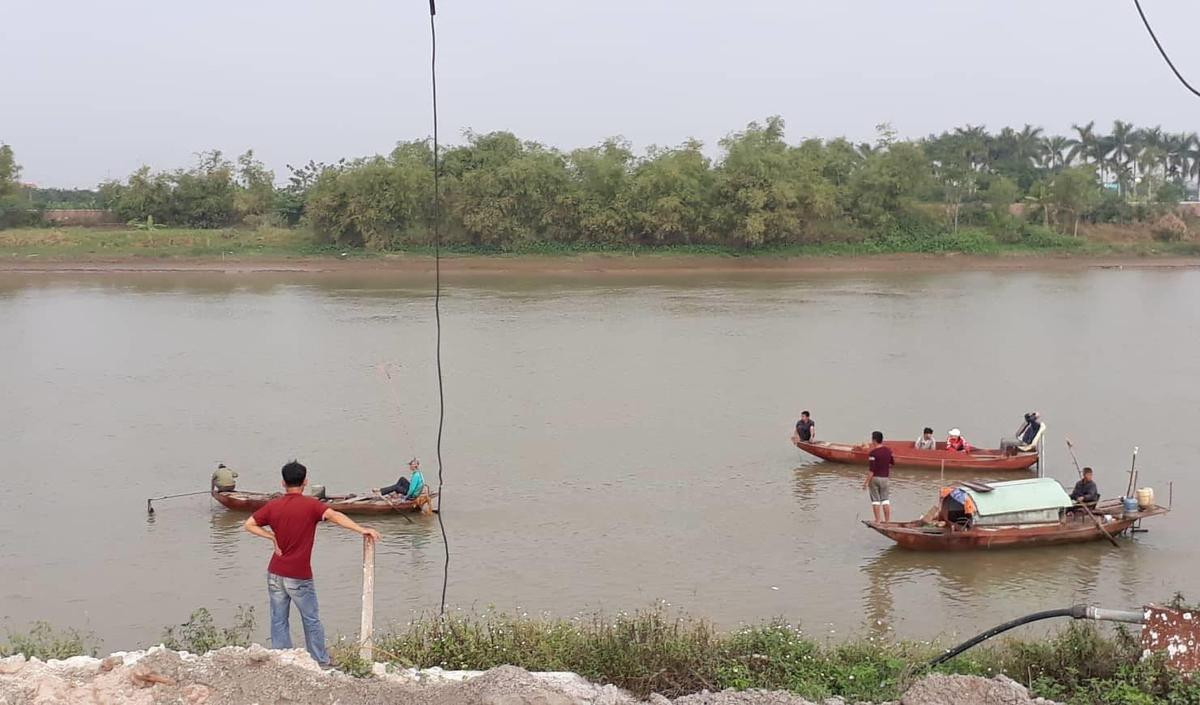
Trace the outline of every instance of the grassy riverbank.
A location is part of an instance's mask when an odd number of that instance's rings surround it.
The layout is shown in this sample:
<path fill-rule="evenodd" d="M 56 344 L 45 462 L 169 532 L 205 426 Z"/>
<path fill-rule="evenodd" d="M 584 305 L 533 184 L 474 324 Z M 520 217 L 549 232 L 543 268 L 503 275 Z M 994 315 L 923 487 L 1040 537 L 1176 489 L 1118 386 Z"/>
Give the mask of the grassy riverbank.
<path fill-rule="evenodd" d="M 567 620 L 507 616 L 499 613 L 419 620 L 376 637 L 376 658 L 406 667 L 482 670 L 509 663 L 533 671 L 573 671 L 596 683 L 612 683 L 643 697 L 654 692 L 670 696 L 724 688 L 786 690 L 813 699 L 837 695 L 852 701 L 891 701 L 925 672 L 922 665 L 948 645 L 868 637 L 840 644 L 819 639 L 798 628 L 777 622 L 722 634 L 706 621 L 668 614 L 659 608 L 637 613 Z M 1045 639 L 997 640 L 939 667 L 940 672 L 990 676 L 1002 673 L 1030 687 L 1033 694 L 1064 702 L 1132 705 L 1200 703 L 1200 684 L 1186 682 L 1155 658 L 1142 660 L 1140 646 L 1127 632 L 1073 623 Z M 172 648 L 201 652 L 227 645 L 246 645 L 256 633 L 251 612 L 241 610 L 230 627 L 216 626 L 206 611 L 196 611 L 188 623 L 165 631 L 164 640 Z M 0 654 L 20 652 L 49 659 L 96 651 L 86 636 L 73 631 L 57 632 L 41 624 L 29 633 L 0 641 Z M 356 645 L 341 639 L 332 651 L 340 669 L 355 675 L 367 675 L 370 666 L 358 660 Z"/>
<path fill-rule="evenodd" d="M 680 245 L 649 248 L 582 246 L 558 243 L 535 243 L 512 250 L 450 245 L 443 252 L 450 257 L 565 257 L 594 254 L 615 256 L 755 259 L 861 257 L 896 254 L 969 255 L 988 257 L 1151 257 L 1200 255 L 1200 241 L 1186 240 L 1165 242 L 1154 238 L 1145 228 L 1108 226 L 1086 231 L 1078 238 L 1035 227 L 1011 236 L 999 236 L 984 229 L 962 228 L 960 232 L 909 238 L 897 235 L 844 239 L 801 245 L 780 245 L 749 249 L 708 245 Z M 28 228 L 0 230 L 0 263 L 39 261 L 138 261 L 160 259 L 244 260 L 306 258 L 346 258 L 378 260 L 433 254 L 430 246 L 383 252 L 322 244 L 310 231 L 300 228 L 259 227 L 222 229 Z"/>

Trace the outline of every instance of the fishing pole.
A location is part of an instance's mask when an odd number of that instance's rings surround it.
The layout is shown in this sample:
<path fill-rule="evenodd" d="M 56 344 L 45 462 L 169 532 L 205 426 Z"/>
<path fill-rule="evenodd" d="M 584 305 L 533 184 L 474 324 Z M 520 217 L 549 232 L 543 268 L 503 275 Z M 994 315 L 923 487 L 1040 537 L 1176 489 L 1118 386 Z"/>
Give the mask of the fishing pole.
<path fill-rule="evenodd" d="M 203 491 L 200 491 L 152 497 L 147 499 L 147 510 L 149 514 L 153 514 L 155 511 L 152 505 L 152 501 L 157 501 L 176 498 L 200 495 L 201 494 L 210 494 L 210 490 Z"/>

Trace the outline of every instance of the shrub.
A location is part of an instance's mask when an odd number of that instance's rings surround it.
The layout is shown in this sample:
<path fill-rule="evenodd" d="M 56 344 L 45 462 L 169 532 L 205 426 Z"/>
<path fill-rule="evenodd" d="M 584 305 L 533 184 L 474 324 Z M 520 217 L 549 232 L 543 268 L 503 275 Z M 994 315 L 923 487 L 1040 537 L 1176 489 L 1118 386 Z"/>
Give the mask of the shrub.
<path fill-rule="evenodd" d="M 164 630 L 163 643 L 168 648 L 202 654 L 210 651 L 228 646 L 249 646 L 255 623 L 253 607 L 239 606 L 235 615 L 233 623 L 230 627 L 220 627 L 216 625 L 210 612 L 205 608 L 200 608 L 192 612 L 188 621 L 181 625 L 168 627 Z"/>
<path fill-rule="evenodd" d="M 92 633 L 84 633 L 74 629 L 59 630 L 44 622 L 36 622 L 27 633 L 8 633 L 8 644 L 0 643 L 0 656 L 23 654 L 28 658 L 51 659 L 65 659 L 73 656 L 86 655 L 95 656 L 98 650 Z"/>

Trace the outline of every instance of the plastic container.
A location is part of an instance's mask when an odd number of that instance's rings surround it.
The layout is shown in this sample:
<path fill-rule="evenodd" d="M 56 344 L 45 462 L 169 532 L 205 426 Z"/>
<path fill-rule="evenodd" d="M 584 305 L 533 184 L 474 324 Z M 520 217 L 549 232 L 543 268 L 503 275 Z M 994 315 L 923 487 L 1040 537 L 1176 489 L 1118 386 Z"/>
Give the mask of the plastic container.
<path fill-rule="evenodd" d="M 1139 508 L 1144 509 L 1154 506 L 1154 492 L 1152 488 L 1146 487 L 1137 489 L 1135 493 L 1137 502 Z"/>
<path fill-rule="evenodd" d="M 1122 507 L 1125 512 L 1128 513 L 1136 512 L 1138 509 L 1138 501 L 1136 498 L 1128 497 L 1121 497 Z"/>

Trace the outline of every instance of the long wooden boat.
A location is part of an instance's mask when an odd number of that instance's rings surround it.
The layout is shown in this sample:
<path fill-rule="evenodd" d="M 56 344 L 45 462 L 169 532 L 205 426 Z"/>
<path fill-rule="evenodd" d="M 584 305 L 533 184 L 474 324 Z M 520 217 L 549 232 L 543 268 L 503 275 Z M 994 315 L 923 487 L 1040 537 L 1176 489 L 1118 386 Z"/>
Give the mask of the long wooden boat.
<path fill-rule="evenodd" d="M 435 494 L 423 493 L 412 500 L 398 499 L 391 499 L 377 495 L 350 495 L 328 496 L 320 500 L 330 508 L 346 514 L 376 515 L 400 513 L 433 513 L 432 499 Z M 228 509 L 242 511 L 256 511 L 272 499 L 279 497 L 282 493 L 267 493 L 236 491 L 220 492 L 215 490 L 210 493 L 214 499 Z"/>
<path fill-rule="evenodd" d="M 901 548 L 930 551 L 950 551 L 1057 545 L 1093 541 L 1105 538 L 1105 533 L 1115 536 L 1128 530 L 1142 519 L 1166 514 L 1170 509 L 1156 505 L 1125 512 L 1119 499 L 1102 500 L 1092 511 L 1092 517 L 1072 502 L 1057 482 L 1048 478 L 1033 479 L 991 484 L 971 483 L 971 487 L 944 488 L 940 503 L 921 519 L 904 522 L 862 522 L 868 527 L 896 542 Z M 965 495 L 971 499 L 965 504 L 959 500 Z"/>
<path fill-rule="evenodd" d="M 939 468 L 997 471 L 1015 471 L 1026 470 L 1038 461 L 1037 452 L 1022 452 L 1009 456 L 997 449 L 973 449 L 969 451 L 955 451 L 946 448 L 945 443 L 939 442 L 934 450 L 920 450 L 915 447 L 912 441 L 887 440 L 883 444 L 892 450 L 896 465 L 902 466 L 935 469 Z M 857 445 L 819 441 L 809 442 L 794 440 L 795 445 L 802 450 L 822 459 L 833 462 L 866 465 L 870 448 L 865 445 Z"/>

